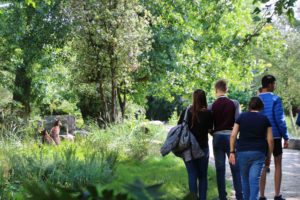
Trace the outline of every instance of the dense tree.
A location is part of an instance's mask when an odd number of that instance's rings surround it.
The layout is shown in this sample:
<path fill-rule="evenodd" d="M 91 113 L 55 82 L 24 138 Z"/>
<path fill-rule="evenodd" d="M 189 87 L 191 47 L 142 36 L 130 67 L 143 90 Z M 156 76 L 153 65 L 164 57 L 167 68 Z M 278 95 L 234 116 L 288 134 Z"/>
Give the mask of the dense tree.
<path fill-rule="evenodd" d="M 39 88 L 33 88 L 33 78 L 35 75 L 34 65 L 42 58 L 45 52 L 45 48 L 49 45 L 56 47 L 62 46 L 65 40 L 64 39 L 66 35 L 68 22 L 63 17 L 61 10 L 62 0 L 48 1 L 11 1 L 3 10 L 3 22 L 5 28 L 1 30 L 1 35 L 9 45 L 8 49 L 13 53 L 9 55 L 16 57 L 16 61 L 13 63 L 15 76 L 14 80 L 13 95 L 14 100 L 22 103 L 24 107 L 26 116 L 32 111 L 31 104 L 34 103 L 39 92 L 34 90 Z"/>
<path fill-rule="evenodd" d="M 12 92 L 14 100 L 22 103 L 27 114 L 35 107 L 47 114 L 76 110 L 76 103 L 85 117 L 97 118 L 101 123 L 117 120 L 119 112 L 124 118 L 126 102 L 130 100 L 145 106 L 148 98 L 153 102 L 176 102 L 182 105 L 193 90 L 200 87 L 210 92 L 215 79 L 224 78 L 230 80 L 231 96 L 245 102 L 247 98 L 253 94 L 253 78 L 264 71 L 265 65 L 254 56 L 252 50 L 267 46 L 275 51 L 281 48 L 279 44 L 271 42 L 273 38 L 267 37 L 273 27 L 271 23 L 275 16 L 285 14 L 293 22 L 295 0 L 270 1 L 266 0 L 249 1 L 185 0 L 132 0 L 71 1 L 59 0 L 11 0 L 6 2 L 5 6 L 0 6 L 0 64 L 1 86 Z M 209 98 L 213 98 L 213 92 L 208 93 Z M 167 109 L 179 106 L 172 105 Z"/>
<path fill-rule="evenodd" d="M 81 91 L 86 98 L 89 90 L 95 98 L 95 95 L 99 97 L 100 114 L 99 118 L 105 122 L 109 121 L 113 122 L 117 120 L 117 100 L 119 100 L 122 116 L 124 117 L 126 98 L 131 82 L 131 75 L 135 73 L 139 70 L 141 54 L 149 49 L 151 40 L 151 34 L 148 27 L 148 18 L 150 17 L 146 10 L 135 0 L 131 1 L 121 0 L 96 1 L 92 0 L 79 2 L 74 0 L 70 2 L 71 13 L 70 17 L 74 23 L 74 41 L 73 39 L 74 48 L 78 56 L 76 61 L 75 68 L 77 75 L 77 83 L 82 84 Z"/>
<path fill-rule="evenodd" d="M 189 95 L 193 89 L 200 87 L 208 91 L 210 91 L 213 82 L 219 78 L 225 78 L 229 79 L 235 88 L 240 89 L 249 88 L 253 75 L 252 71 L 262 68 L 252 61 L 253 56 L 251 56 L 250 48 L 243 46 L 243 42 L 252 28 L 256 26 L 256 22 L 252 18 L 250 5 L 241 1 L 235 1 L 231 3 L 226 1 L 187 1 L 180 0 L 174 1 L 142 1 L 155 18 L 155 23 L 151 24 L 154 35 L 153 49 L 150 53 L 150 67 L 148 71 L 148 75 L 151 83 L 148 90 L 150 94 L 154 94 L 170 99 L 172 94 L 183 95 Z"/>
<path fill-rule="evenodd" d="M 258 59 L 259 57 L 266 66 L 266 69 L 263 74 L 272 74 L 276 77 L 277 81 L 277 87 L 276 91 L 282 98 L 284 107 L 288 111 L 295 133 L 296 131 L 295 121 L 293 117 L 293 107 L 299 107 L 300 103 L 300 84 L 299 86 L 300 78 L 299 70 L 300 68 L 299 64 L 300 62 L 300 51 L 299 53 L 300 44 L 299 40 L 300 34 L 298 30 L 291 28 L 285 21 L 283 30 L 281 24 L 281 34 L 277 35 L 273 35 L 273 39 L 277 41 L 278 48 L 270 49 L 264 49 L 256 50 Z"/>

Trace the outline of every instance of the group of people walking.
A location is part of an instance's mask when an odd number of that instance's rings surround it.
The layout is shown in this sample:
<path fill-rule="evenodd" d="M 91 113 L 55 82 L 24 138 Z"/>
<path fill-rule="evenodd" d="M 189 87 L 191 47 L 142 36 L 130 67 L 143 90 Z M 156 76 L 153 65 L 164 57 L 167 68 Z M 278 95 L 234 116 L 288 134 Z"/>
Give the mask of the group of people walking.
<path fill-rule="evenodd" d="M 228 98 L 226 94 L 228 90 L 226 80 L 218 80 L 215 85 L 216 99 L 212 104 L 208 105 L 207 103 L 205 91 L 199 89 L 193 92 L 193 102 L 192 106 L 188 108 L 188 125 L 192 134 L 196 139 L 204 154 L 202 157 L 184 161 L 188 174 L 189 186 L 190 192 L 195 193 L 198 199 L 207 199 L 206 195 L 208 186 L 207 175 L 209 156 L 208 134 L 211 133 L 213 137 L 213 152 L 215 160 L 216 175 L 219 198 L 221 200 L 226 200 L 227 198 L 225 175 L 226 155 L 229 160 L 236 200 L 265 200 L 266 171 L 270 163 L 272 153 L 274 157 L 275 171 L 275 187 L 274 200 L 283 200 L 280 190 L 282 174 L 282 137 L 284 140 L 284 148 L 288 147 L 288 133 L 281 99 L 273 93 L 276 86 L 276 78 L 271 75 L 267 75 L 262 78 L 262 88 L 257 97 L 252 97 L 248 106 L 248 112 L 241 113 L 239 102 Z M 185 111 L 181 115 L 178 124 L 183 123 Z"/>

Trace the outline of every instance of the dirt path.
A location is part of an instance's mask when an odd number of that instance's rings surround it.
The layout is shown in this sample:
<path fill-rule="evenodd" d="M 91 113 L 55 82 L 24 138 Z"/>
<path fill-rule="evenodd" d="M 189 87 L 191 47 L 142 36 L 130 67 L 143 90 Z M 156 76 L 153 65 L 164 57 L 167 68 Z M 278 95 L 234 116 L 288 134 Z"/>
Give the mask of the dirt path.
<path fill-rule="evenodd" d="M 300 151 L 294 150 L 284 149 L 283 158 L 283 173 L 281 189 L 284 198 L 288 200 L 300 200 Z M 266 196 L 269 200 L 274 198 L 274 167 L 273 160 L 270 167 L 270 173 L 267 174 Z M 229 164 L 227 164 L 226 171 L 226 177 L 232 184 L 231 172 L 230 174 Z M 213 167 L 214 165 L 214 161 L 211 143 L 211 138 L 210 140 L 210 163 Z"/>

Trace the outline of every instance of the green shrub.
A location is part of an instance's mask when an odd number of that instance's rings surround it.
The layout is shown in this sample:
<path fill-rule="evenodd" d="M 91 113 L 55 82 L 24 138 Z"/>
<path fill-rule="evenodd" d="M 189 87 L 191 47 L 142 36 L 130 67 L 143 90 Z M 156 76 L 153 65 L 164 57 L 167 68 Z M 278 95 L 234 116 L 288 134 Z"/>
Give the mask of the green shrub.
<path fill-rule="evenodd" d="M 148 151 L 151 144 L 151 133 L 148 127 L 146 126 L 140 126 L 133 130 L 129 137 L 130 142 L 129 143 L 129 150 L 128 152 L 130 158 L 134 159 L 142 161 L 148 154 Z"/>
<path fill-rule="evenodd" d="M 177 109 L 175 109 L 172 114 L 170 118 L 168 120 L 168 124 L 172 125 L 176 125 L 179 119 L 179 118 L 178 114 Z"/>
<path fill-rule="evenodd" d="M 96 185 L 91 185 L 85 188 L 81 188 L 70 190 L 63 188 L 54 188 L 53 186 L 49 185 L 34 183 L 27 184 L 26 188 L 29 192 L 27 199 L 34 200 L 41 200 L 39 199 L 48 200 L 67 200 L 65 199 L 72 200 L 78 200 L 76 199 L 87 200 L 91 199 L 100 200 L 161 200 L 165 194 L 161 192 L 161 188 L 162 184 L 156 184 L 147 186 L 139 180 L 137 180 L 130 184 L 126 183 L 123 187 L 126 192 L 122 193 L 117 193 L 113 190 L 107 190 L 107 189 L 100 191 L 99 187 L 95 186 Z M 184 197 L 179 199 L 186 200 L 192 200 L 196 199 L 194 194 L 189 194 Z"/>
<path fill-rule="evenodd" d="M 22 148 L 12 151 L 12 149 L 6 149 L 6 152 L 2 152 L 7 156 L 2 159 L 2 164 L 1 168 L 6 171 L 2 173 L 5 179 L 8 180 L 11 185 L 15 185 L 17 189 L 22 189 L 24 182 L 32 181 L 48 183 L 55 186 L 62 186 L 66 188 L 72 188 L 80 186 L 85 186 L 91 184 L 103 183 L 108 183 L 114 179 L 114 171 L 117 159 L 117 152 L 105 149 L 101 147 L 97 148 L 96 144 L 85 142 L 79 144 L 63 143 L 59 146 L 41 146 L 35 145 L 31 147 Z M 3 189 L 8 190 L 6 186 L 2 185 Z M 5 170 L 4 165 L 7 166 Z"/>

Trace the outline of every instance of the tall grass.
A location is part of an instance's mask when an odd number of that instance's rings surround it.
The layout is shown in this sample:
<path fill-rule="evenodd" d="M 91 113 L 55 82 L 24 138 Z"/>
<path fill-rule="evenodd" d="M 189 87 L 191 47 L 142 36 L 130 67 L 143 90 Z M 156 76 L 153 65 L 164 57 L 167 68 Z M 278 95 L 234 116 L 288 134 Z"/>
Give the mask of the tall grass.
<path fill-rule="evenodd" d="M 102 130 L 94 124 L 89 125 L 89 130 L 90 134 L 86 137 L 76 137 L 75 143 L 67 142 L 63 142 L 58 146 L 54 146 L 42 145 L 39 139 L 32 134 L 28 134 L 36 140 L 18 135 L 12 139 L 10 135 L 0 138 L 0 199 L 26 199 L 28 192 L 25 186 L 31 183 L 42 184 L 46 184 L 58 188 L 64 188 L 69 189 L 93 185 L 98 185 L 102 188 L 109 188 L 119 192 L 123 192 L 124 185 L 134 181 L 137 177 L 146 184 L 151 185 L 158 183 L 163 183 L 163 191 L 166 192 L 165 199 L 179 199 L 188 193 L 187 174 L 182 160 L 172 156 L 165 158 L 161 158 L 159 150 L 161 145 L 166 135 L 166 127 L 163 125 L 154 125 L 150 123 L 142 121 L 125 121 L 124 123 L 112 125 Z M 209 181 L 209 199 L 213 199 L 216 195 L 215 183 L 213 182 L 214 173 L 210 170 Z M 13 130 L 10 134 L 14 134 Z"/>
<path fill-rule="evenodd" d="M 117 157 L 117 152 L 113 151 L 109 151 L 104 148 L 98 147 L 89 142 L 83 142 L 81 143 L 63 143 L 59 146 L 41 146 L 36 144 L 30 145 L 24 145 L 20 147 L 12 146 L 1 149 L 1 161 L 0 168 L 1 172 L 0 183 L 0 197 L 3 196 L 14 198 L 14 193 L 23 190 L 23 185 L 29 182 L 41 182 L 50 184 L 54 187 L 59 187 L 71 188 L 93 184 L 106 184 L 112 181 L 114 177 L 114 169 L 116 165 Z"/>

